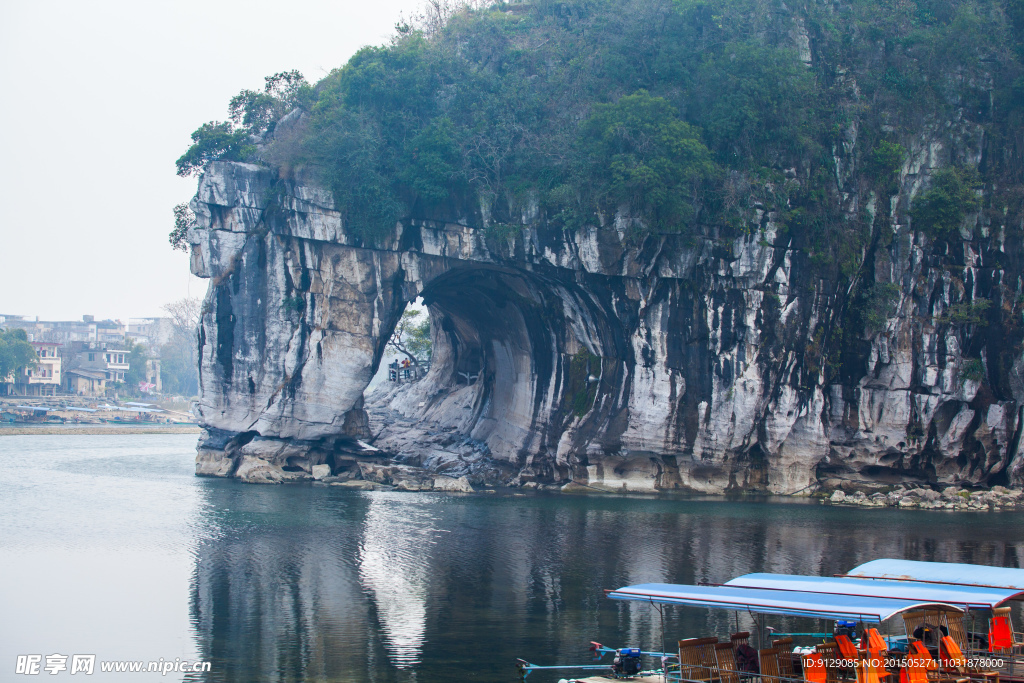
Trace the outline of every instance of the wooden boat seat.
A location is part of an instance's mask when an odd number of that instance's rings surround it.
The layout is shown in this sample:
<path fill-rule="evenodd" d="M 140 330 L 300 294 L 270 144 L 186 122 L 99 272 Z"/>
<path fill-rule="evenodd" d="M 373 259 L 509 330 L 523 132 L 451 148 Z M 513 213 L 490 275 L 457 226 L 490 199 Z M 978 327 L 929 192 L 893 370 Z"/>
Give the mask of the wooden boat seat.
<path fill-rule="evenodd" d="M 794 641 L 792 637 L 784 637 L 773 640 L 772 647 L 779 650 L 779 658 L 780 672 L 783 678 L 794 678 L 794 663 L 792 650 Z"/>
<path fill-rule="evenodd" d="M 718 669 L 719 671 L 715 648 L 719 641 L 716 637 L 702 639 L 702 644 L 699 644 L 697 649 L 701 664 L 705 668 L 711 673 L 711 680 L 716 681 L 720 680 Z"/>
<path fill-rule="evenodd" d="M 955 641 L 962 651 L 971 651 L 971 647 L 964 621 L 965 617 L 964 613 L 945 612 L 941 612 L 941 623 L 947 627 L 948 635 Z"/>
<path fill-rule="evenodd" d="M 827 641 L 816 646 L 815 651 L 821 656 L 826 674 L 826 679 L 827 683 L 840 683 L 848 678 L 845 671 L 834 664 L 841 658 L 838 645 L 835 641 Z"/>
<path fill-rule="evenodd" d="M 730 634 L 730 643 L 734 649 L 740 645 L 749 645 L 750 632 L 745 631 Z"/>
<path fill-rule="evenodd" d="M 927 646 L 937 647 L 940 638 L 949 634 L 949 628 L 941 611 L 916 611 L 903 613 L 903 618 L 908 640 L 920 639 L 924 641 Z"/>
<path fill-rule="evenodd" d="M 903 612 L 902 616 L 905 626 L 906 636 L 910 639 L 915 639 L 914 632 L 924 624 L 925 616 L 925 612 L 920 610 L 916 611 Z"/>
<path fill-rule="evenodd" d="M 911 640 L 908 645 L 908 656 L 912 656 L 917 657 L 920 661 L 924 662 L 929 671 L 937 671 L 938 666 L 927 647 L 920 640 Z"/>
<path fill-rule="evenodd" d="M 717 672 L 721 683 L 740 683 L 740 672 L 738 668 L 732 643 L 717 643 L 714 647 L 714 651 L 717 664 Z"/>
<path fill-rule="evenodd" d="M 884 659 L 888 652 L 888 644 L 876 628 L 870 628 L 865 633 L 862 639 L 863 649 L 875 658 L 880 658 Z"/>
<path fill-rule="evenodd" d="M 779 660 L 780 651 L 776 648 L 766 648 L 758 651 L 758 657 L 760 672 L 760 679 L 761 683 L 783 683 Z"/>
<path fill-rule="evenodd" d="M 841 660 L 855 661 L 859 659 L 860 654 L 856 646 L 850 638 L 846 635 L 840 634 L 835 637 L 835 641 L 838 646 Z"/>
<path fill-rule="evenodd" d="M 933 680 L 930 675 L 930 671 L 926 661 L 920 655 L 910 652 L 904 660 L 905 664 L 901 670 L 900 675 L 900 683 L 932 683 Z"/>
<path fill-rule="evenodd" d="M 717 661 L 715 657 L 714 645 L 718 643 L 718 639 L 714 637 L 708 638 L 694 638 L 678 641 L 680 666 L 680 674 L 683 679 L 694 681 L 705 681 L 709 682 L 718 681 L 717 674 Z"/>

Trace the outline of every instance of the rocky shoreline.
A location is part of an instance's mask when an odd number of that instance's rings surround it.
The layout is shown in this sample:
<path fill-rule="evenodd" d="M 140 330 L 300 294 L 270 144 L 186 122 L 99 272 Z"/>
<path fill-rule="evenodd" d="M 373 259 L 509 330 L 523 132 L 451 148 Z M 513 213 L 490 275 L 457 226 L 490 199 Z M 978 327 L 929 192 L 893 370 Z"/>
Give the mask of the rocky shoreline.
<path fill-rule="evenodd" d="M 310 481 L 317 485 L 337 486 L 357 490 L 434 491 L 454 493 L 494 492 L 500 484 L 495 465 L 474 444 L 458 439 L 456 435 L 414 428 L 411 420 L 404 420 L 393 411 L 387 420 L 381 420 L 381 412 L 370 411 L 380 436 L 385 427 L 397 428 L 387 441 L 389 446 L 410 445 L 410 441 L 422 440 L 419 446 L 431 456 L 425 458 L 433 467 L 418 466 L 421 458 L 382 458 L 372 461 L 352 459 L 348 468 L 333 475 L 330 465 L 322 464 L 288 472 L 260 458 L 244 457 L 234 475 L 243 482 L 271 484 Z M 940 491 L 928 488 L 898 485 L 889 490 L 867 491 L 823 490 L 811 495 L 825 505 L 930 510 L 984 511 L 1024 510 L 1024 491 L 997 486 L 989 490 L 969 490 L 951 485 Z M 77 425 L 73 426 L 45 425 L 39 426 L 0 427 L 0 435 L 119 435 L 142 434 L 200 434 L 202 429 L 194 425 L 132 426 Z M 572 494 L 641 494 L 646 496 L 680 492 L 611 487 L 599 484 L 571 481 L 565 484 L 548 484 L 532 481 L 521 481 L 513 488 Z M 404 434 L 405 438 L 397 439 L 397 434 Z"/>
<path fill-rule="evenodd" d="M 332 474 L 332 466 L 325 464 L 313 465 L 307 469 L 301 466 L 294 471 L 279 469 L 263 459 L 246 457 L 241 462 L 234 476 L 245 483 L 268 484 L 309 481 L 319 485 L 331 485 L 363 490 L 437 491 L 470 493 L 476 491 L 465 476 L 454 477 L 430 472 L 422 468 L 397 464 L 376 463 L 352 460 L 350 467 L 337 474 Z"/>
<path fill-rule="evenodd" d="M 200 442 L 197 464 L 197 475 L 236 478 L 245 483 L 268 484 L 310 482 L 318 486 L 336 486 L 354 490 L 429 491 L 464 493 L 494 493 L 501 490 L 516 491 L 515 495 L 537 492 L 594 495 L 622 494 L 664 497 L 763 498 L 767 492 L 742 487 L 710 492 L 691 487 L 659 486 L 647 471 L 624 461 L 606 471 L 587 472 L 587 477 L 551 482 L 525 476 L 525 472 L 495 458 L 486 445 L 447 423 L 439 410 L 424 418 L 419 408 L 428 400 L 421 383 L 398 386 L 382 385 L 368 394 L 365 405 L 369 439 L 333 443 L 315 442 L 288 442 L 256 436 L 242 445 L 228 439 L 224 445 L 208 450 L 206 446 L 217 445 L 218 434 L 210 430 Z M 844 481 L 833 477 L 786 496 L 814 504 L 943 510 L 1024 510 L 1024 493 L 997 486 L 989 490 L 968 490 L 952 485 L 938 492 L 922 484 L 886 486 L 873 482 Z"/>
<path fill-rule="evenodd" d="M 380 490 L 418 492 L 432 491 L 452 493 L 495 493 L 498 488 L 507 488 L 507 484 L 486 483 L 478 476 L 452 473 L 442 474 L 423 467 L 384 460 L 374 462 L 354 461 L 349 469 L 334 475 L 329 465 L 313 465 L 309 471 L 283 471 L 257 459 L 245 458 L 234 476 L 246 483 L 277 484 L 312 480 L 313 485 L 342 487 L 349 489 L 368 491 Z M 822 491 L 808 496 L 824 505 L 929 510 L 980 511 L 1001 511 L 1024 510 L 1024 492 L 997 486 L 990 490 L 972 491 L 953 486 L 945 488 L 941 492 L 926 488 L 907 488 L 901 485 L 889 491 L 869 493 L 862 491 L 847 492 L 842 490 Z M 617 488 L 571 481 L 563 485 L 525 482 L 511 488 L 529 491 L 574 494 L 628 494 L 645 496 L 685 496 L 694 494 L 675 491 Z M 729 496 L 709 496 L 723 499 Z"/>
<path fill-rule="evenodd" d="M 954 486 L 947 487 L 940 492 L 932 489 L 920 488 L 909 489 L 902 486 L 895 486 L 892 491 L 867 494 L 863 491 L 848 493 L 842 490 L 835 490 L 829 497 L 824 499 L 827 504 L 866 507 L 890 507 L 933 510 L 1006 510 L 1024 509 L 1024 492 L 999 486 L 983 491 L 971 491 Z"/>

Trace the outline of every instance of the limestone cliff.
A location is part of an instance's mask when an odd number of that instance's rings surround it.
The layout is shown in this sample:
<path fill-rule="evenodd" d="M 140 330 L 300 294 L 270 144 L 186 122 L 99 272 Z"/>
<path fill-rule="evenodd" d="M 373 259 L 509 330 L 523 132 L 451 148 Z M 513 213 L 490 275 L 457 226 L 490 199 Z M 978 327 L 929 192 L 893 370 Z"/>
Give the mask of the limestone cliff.
<path fill-rule="evenodd" d="M 899 194 L 885 201 L 893 215 L 865 248 L 861 279 L 897 285 L 899 299 L 876 329 L 846 330 L 840 347 L 836 330 L 848 321 L 849 288 L 817 278 L 806 256 L 777 234 L 774 214 L 759 211 L 755 224 L 731 237 L 710 229 L 695 237 L 633 233 L 619 215 L 600 225 L 564 231 L 524 214 L 521 229 L 490 229 L 485 207 L 449 220 L 403 219 L 383 242 L 370 246 L 348 233 L 330 192 L 254 163 L 213 162 L 202 176 L 192 206 L 199 224 L 190 233 L 193 273 L 210 280 L 200 330 L 202 437 L 196 473 L 266 481 L 308 477 L 313 465 L 327 463 L 337 473 L 365 455 L 371 434 L 363 394 L 406 303 L 420 296 L 429 308 L 434 338 L 433 364 L 425 380 L 379 404 L 477 453 L 459 473 L 511 484 L 584 484 L 633 490 L 674 489 L 714 492 L 746 490 L 804 494 L 842 482 L 1019 485 L 1022 474 L 1019 446 L 1024 387 L 1012 362 L 1019 356 L 1022 285 L 1019 245 L 1005 234 L 1021 230 L 979 214 L 966 223 L 959 239 L 939 242 L 899 222 L 899 213 L 942 161 L 942 143 L 922 136 L 901 169 Z M 858 192 L 851 175 L 836 177 L 852 213 L 881 211 L 882 200 Z M 462 457 L 458 448 L 447 448 L 448 459 L 432 457 L 433 444 L 401 446 L 429 467 Z M 829 358 L 839 372 L 818 371 Z"/>

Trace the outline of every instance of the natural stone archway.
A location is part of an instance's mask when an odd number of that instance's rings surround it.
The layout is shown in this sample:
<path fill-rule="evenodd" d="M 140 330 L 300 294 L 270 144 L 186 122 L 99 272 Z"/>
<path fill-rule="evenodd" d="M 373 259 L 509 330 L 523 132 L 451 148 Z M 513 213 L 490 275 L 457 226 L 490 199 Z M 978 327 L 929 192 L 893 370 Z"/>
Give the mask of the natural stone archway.
<path fill-rule="evenodd" d="M 1017 404 L 1010 400 L 976 400 L 977 386 L 959 381 L 960 351 L 927 335 L 911 315 L 893 320 L 885 333 L 865 340 L 867 371 L 826 387 L 807 372 L 815 326 L 834 315 L 832 296 L 805 273 L 798 254 L 776 240 L 769 216 L 761 233 L 733 239 L 664 235 L 635 239 L 613 226 L 564 231 L 529 225 L 511 234 L 471 227 L 485 219 L 405 220 L 383 244 L 368 246 L 347 233 L 328 193 L 250 164 L 214 162 L 203 176 L 193 205 L 200 227 L 191 231 L 193 272 L 210 280 L 200 331 L 202 437 L 196 473 L 265 481 L 309 477 L 313 465 L 327 463 L 335 473 L 370 455 L 362 443 L 371 436 L 363 395 L 406 304 L 421 295 L 430 312 L 435 353 L 430 373 L 392 404 L 403 414 L 469 439 L 507 482 L 581 483 L 614 488 L 807 492 L 824 476 L 984 481 L 1012 470 L 1019 437 Z M 923 301 L 943 306 L 943 275 L 895 247 L 894 276 L 915 283 Z M 964 464 L 960 446 L 969 439 L 973 455 Z M 934 437 L 914 439 L 924 424 Z"/>
<path fill-rule="evenodd" d="M 197 215 L 213 229 L 196 231 L 193 269 L 212 278 L 200 335 L 204 419 L 211 432 L 200 447 L 198 472 L 205 474 L 232 474 L 242 467 L 247 479 L 279 478 L 274 468 L 327 462 L 334 452 L 350 452 L 354 440 L 368 436 L 361 394 L 379 365 L 385 344 L 407 303 L 421 295 L 433 321 L 435 354 L 430 374 L 416 388 L 424 414 L 457 414 L 444 420 L 485 446 L 495 458 L 522 468 L 537 454 L 567 450 L 584 423 L 592 436 L 615 406 L 608 398 L 620 381 L 630 351 L 619 319 L 576 283 L 572 272 L 553 268 L 547 275 L 499 264 L 458 259 L 447 255 L 462 237 L 477 238 L 468 228 L 453 236 L 451 226 L 411 226 L 397 239 L 416 242 L 408 251 L 369 249 L 266 230 L 265 206 L 240 204 L 225 212 L 219 201 L 233 193 L 246 201 L 266 178 L 265 172 L 239 164 L 218 164 L 220 175 L 206 175 L 196 205 Z M 571 479 L 570 464 L 564 455 L 557 463 L 535 463 L 547 481 Z"/>
<path fill-rule="evenodd" d="M 430 309 L 435 350 L 429 375 L 411 391 L 420 414 L 485 445 L 495 459 L 531 469 L 527 476 L 556 481 L 572 479 L 572 463 L 566 458 L 582 429 L 595 438 L 616 408 L 613 387 L 619 386 L 628 350 L 615 343 L 625 337 L 617 319 L 570 279 L 561 281 L 531 272 L 498 267 L 466 267 L 460 265 L 425 285 L 421 296 Z M 534 457 L 542 454 L 556 454 L 555 459 Z M 603 447 L 618 448 L 599 439 Z"/>

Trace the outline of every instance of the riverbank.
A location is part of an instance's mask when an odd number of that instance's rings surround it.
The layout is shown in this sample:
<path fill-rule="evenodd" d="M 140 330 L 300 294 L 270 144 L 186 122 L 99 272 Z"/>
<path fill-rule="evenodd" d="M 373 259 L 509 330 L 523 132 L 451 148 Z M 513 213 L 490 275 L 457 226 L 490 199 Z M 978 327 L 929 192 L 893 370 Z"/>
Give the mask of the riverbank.
<path fill-rule="evenodd" d="M 9 435 L 119 435 L 142 434 L 199 434 L 201 430 L 197 425 L 192 424 L 172 425 L 141 425 L 135 426 L 119 424 L 54 425 L 48 424 L 38 426 L 22 425 L 12 426 L 0 426 L 0 436 Z"/>
<path fill-rule="evenodd" d="M 528 482 L 518 484 L 482 478 L 478 472 L 468 475 L 450 469 L 444 472 L 395 462 L 389 458 L 354 457 L 345 460 L 333 471 L 329 464 L 314 465 L 308 469 L 285 470 L 267 460 L 243 455 L 241 462 L 231 473 L 198 472 L 204 475 L 235 478 L 245 483 L 258 484 L 278 484 L 311 481 L 318 485 L 330 485 L 369 491 L 377 490 L 419 492 L 432 491 L 474 493 L 494 493 L 496 488 L 510 491 L 552 493 L 588 496 L 624 495 L 650 499 L 661 498 L 724 500 L 735 502 L 745 500 L 778 500 L 801 501 L 811 505 L 958 511 L 1005 511 L 1024 510 L 1024 492 L 996 486 L 988 490 L 968 490 L 953 486 L 938 490 L 920 487 L 910 488 L 900 485 L 875 492 L 824 490 L 801 496 L 775 496 L 753 491 L 712 494 L 672 489 L 634 489 L 571 481 L 565 484 Z"/>
<path fill-rule="evenodd" d="M 937 510 L 1004 510 L 1024 509 L 1024 492 L 996 486 L 989 490 L 970 491 L 953 486 L 947 487 L 940 492 L 932 489 L 918 488 L 908 489 L 898 485 L 891 491 L 873 493 L 869 495 L 862 491 L 847 493 L 841 490 L 835 490 L 824 502 L 833 505 L 844 505 L 864 507 L 892 507 Z"/>

